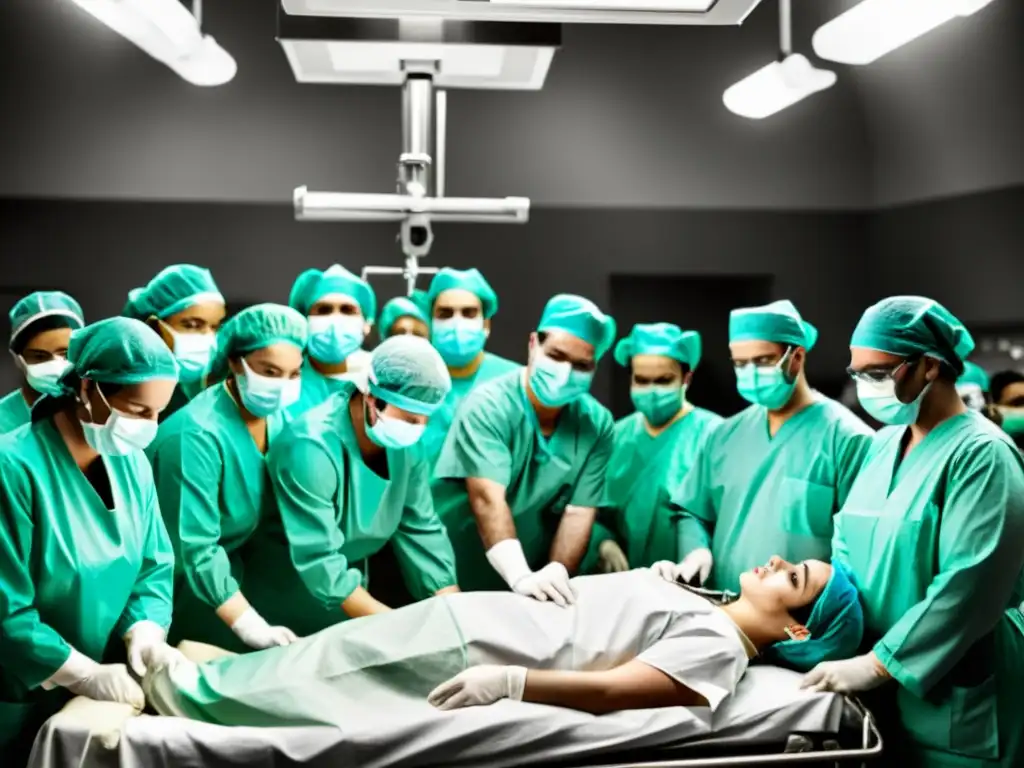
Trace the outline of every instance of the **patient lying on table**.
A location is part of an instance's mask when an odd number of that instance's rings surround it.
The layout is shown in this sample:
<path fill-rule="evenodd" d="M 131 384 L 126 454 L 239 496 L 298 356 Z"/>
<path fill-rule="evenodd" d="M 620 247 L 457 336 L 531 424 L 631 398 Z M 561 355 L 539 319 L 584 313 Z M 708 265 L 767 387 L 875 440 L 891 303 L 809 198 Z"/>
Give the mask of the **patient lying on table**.
<path fill-rule="evenodd" d="M 675 706 L 716 708 L 734 690 L 750 659 L 757 655 L 803 670 L 823 660 L 852 656 L 861 640 L 863 620 L 855 589 L 843 569 L 817 560 L 792 565 L 778 558 L 742 575 L 740 597 L 721 603 L 645 570 L 572 579 L 578 601 L 568 609 L 510 593 L 482 592 L 439 596 L 401 609 L 339 624 L 288 646 L 201 664 L 183 663 L 172 668 L 152 669 L 144 682 L 147 698 L 159 713 L 227 725 L 273 726 L 330 724 L 346 729 L 375 707 L 399 714 L 402 707 L 451 709 L 491 703 L 504 698 L 554 705 L 594 713 Z"/>

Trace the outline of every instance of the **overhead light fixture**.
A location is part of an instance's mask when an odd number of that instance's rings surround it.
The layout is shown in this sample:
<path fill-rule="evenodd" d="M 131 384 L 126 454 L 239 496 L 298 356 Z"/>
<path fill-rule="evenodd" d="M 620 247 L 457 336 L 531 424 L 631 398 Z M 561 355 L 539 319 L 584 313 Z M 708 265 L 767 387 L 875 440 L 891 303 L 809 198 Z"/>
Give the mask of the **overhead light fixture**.
<path fill-rule="evenodd" d="M 818 28 L 813 36 L 812 45 L 817 55 L 824 59 L 850 65 L 866 65 L 955 18 L 970 16 L 989 4 L 993 0 L 865 0 Z"/>
<path fill-rule="evenodd" d="M 194 0 L 195 16 L 178 0 L 71 0 L 78 6 L 192 84 L 202 86 L 217 86 L 231 81 L 237 72 L 235 60 L 210 36 L 201 32 L 201 0 Z"/>
<path fill-rule="evenodd" d="M 835 72 L 816 68 L 801 54 L 792 52 L 790 0 L 780 0 L 780 59 L 770 63 L 727 89 L 723 95 L 723 102 L 729 110 L 740 116 L 752 119 L 763 119 L 835 84 L 837 78 Z"/>

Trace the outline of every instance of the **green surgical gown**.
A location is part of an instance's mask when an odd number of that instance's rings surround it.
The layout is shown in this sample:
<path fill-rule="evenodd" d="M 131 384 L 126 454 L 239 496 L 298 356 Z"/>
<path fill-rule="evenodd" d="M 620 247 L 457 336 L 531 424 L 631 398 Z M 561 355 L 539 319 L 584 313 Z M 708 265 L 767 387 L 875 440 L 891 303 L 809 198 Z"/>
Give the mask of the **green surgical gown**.
<path fill-rule="evenodd" d="M 605 477 L 613 445 L 614 424 L 610 412 L 589 394 L 581 397 L 562 409 L 555 432 L 546 439 L 540 432 L 535 413 L 527 398 L 521 371 L 514 371 L 475 389 L 461 405 L 434 470 L 433 492 L 436 510 L 449 531 L 455 551 L 461 587 L 466 590 L 506 589 L 506 585 L 488 562 L 467 495 L 465 478 L 483 478 L 497 483 L 506 488 L 506 499 L 529 566 L 537 570 L 549 561 L 550 549 L 565 506 L 599 507 L 604 499 Z"/>
<path fill-rule="evenodd" d="M 942 422 L 902 459 L 904 427 L 880 430 L 835 522 L 834 555 L 849 564 L 859 584 L 869 640 L 877 640 L 873 651 L 898 683 L 896 698 L 901 724 L 913 743 L 913 765 L 1024 766 L 1024 619 L 1019 608 L 1024 594 L 1024 461 L 1009 439 L 978 413 L 968 412 Z"/>
<path fill-rule="evenodd" d="M 709 587 L 739 592 L 739 574 L 778 555 L 792 561 L 830 558 L 834 514 L 841 508 L 870 444 L 872 431 L 841 404 L 817 394 L 813 403 L 787 420 L 773 438 L 769 433 L 767 411 L 755 404 L 722 423 L 710 436 L 697 461 L 672 500 L 679 513 L 680 552 L 683 556 L 698 548 L 711 548 L 714 560 Z"/>
<path fill-rule="evenodd" d="M 266 504 L 272 506 L 272 493 L 263 454 L 258 450 L 236 403 L 223 382 L 199 394 L 194 400 L 161 425 L 157 439 L 149 449 L 160 505 L 175 552 L 176 589 L 171 637 L 172 645 L 185 638 L 236 651 L 248 650 L 215 613 L 215 609 L 242 590 L 243 574 L 243 549 L 257 527 Z M 268 443 L 272 444 L 282 425 L 282 416 L 274 415 L 267 420 Z"/>
<path fill-rule="evenodd" d="M 204 385 L 203 380 L 192 382 L 179 382 L 176 386 L 171 399 L 167 407 L 160 415 L 160 421 L 163 422 L 194 399 L 199 393 L 203 391 Z"/>
<path fill-rule="evenodd" d="M 340 380 L 331 378 L 322 374 L 314 368 L 307 358 L 304 362 L 301 371 L 301 390 L 299 400 L 287 409 L 287 415 L 289 419 L 299 416 L 310 409 L 323 403 L 334 393 L 340 391 L 344 386 L 344 382 Z"/>
<path fill-rule="evenodd" d="M 519 364 L 494 354 L 486 353 L 484 359 L 474 376 L 462 378 L 452 377 L 452 387 L 442 406 L 432 414 L 422 439 L 427 454 L 434 463 L 440 454 L 457 409 L 469 393 L 476 387 L 486 382 L 510 372 L 522 368 Z"/>
<path fill-rule="evenodd" d="M 649 433 L 643 415 L 637 412 L 616 422 L 614 433 L 614 447 L 606 478 L 607 505 L 602 508 L 592 536 L 583 571 L 593 571 L 597 568 L 600 543 L 610 539 L 617 542 L 626 554 L 631 568 L 647 567 L 660 560 L 678 561 L 681 557 L 678 547 L 677 519 L 670 507 L 671 497 L 694 464 L 711 429 L 724 420 L 706 409 L 695 408 L 655 437 Z"/>
<path fill-rule="evenodd" d="M 0 436 L 13 431 L 19 427 L 30 422 L 31 416 L 31 411 L 19 387 L 0 400 Z"/>
<path fill-rule="evenodd" d="M 0 754 L 6 742 L 23 731 L 40 726 L 39 718 L 53 711 L 63 697 L 62 690 L 42 691 L 39 687 L 64 664 L 72 647 L 100 662 L 110 639 L 119 638 L 136 622 L 147 619 L 167 628 L 172 612 L 173 551 L 161 516 L 149 462 L 141 451 L 124 457 L 103 457 L 115 507 L 110 510 L 78 467 L 51 418 L 18 429 L 0 440 L 0 584 L 4 593 L 0 614 Z"/>
<path fill-rule="evenodd" d="M 246 595 L 268 622 L 287 626 L 302 637 L 348 618 L 340 606 L 357 587 L 369 585 L 365 561 L 391 541 L 407 587 L 417 600 L 456 584 L 455 563 L 449 539 L 434 510 L 429 487 L 429 463 L 419 446 L 387 451 L 388 478 L 379 476 L 363 462 L 350 416 L 349 403 L 356 385 L 344 381 L 336 394 L 291 422 L 276 440 L 267 458 L 276 504 L 257 533 L 246 561 Z"/>

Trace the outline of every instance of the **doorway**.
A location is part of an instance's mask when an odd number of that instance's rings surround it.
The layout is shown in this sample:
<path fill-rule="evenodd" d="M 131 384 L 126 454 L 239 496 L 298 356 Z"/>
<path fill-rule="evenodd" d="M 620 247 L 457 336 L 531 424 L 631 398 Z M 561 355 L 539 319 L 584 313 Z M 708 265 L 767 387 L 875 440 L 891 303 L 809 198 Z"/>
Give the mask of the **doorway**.
<path fill-rule="evenodd" d="M 723 416 L 735 414 L 748 404 L 736 393 L 735 378 L 728 351 L 728 321 L 730 310 L 740 307 L 762 305 L 772 301 L 773 277 L 769 275 L 718 276 L 645 275 L 613 275 L 610 279 L 610 310 L 618 325 L 619 337 L 626 337 L 635 323 L 669 322 L 688 330 L 698 330 L 702 338 L 702 359 L 688 394 L 689 401 Z M 629 369 L 613 365 L 612 411 L 617 420 L 634 411 L 629 392 L 631 376 Z"/>

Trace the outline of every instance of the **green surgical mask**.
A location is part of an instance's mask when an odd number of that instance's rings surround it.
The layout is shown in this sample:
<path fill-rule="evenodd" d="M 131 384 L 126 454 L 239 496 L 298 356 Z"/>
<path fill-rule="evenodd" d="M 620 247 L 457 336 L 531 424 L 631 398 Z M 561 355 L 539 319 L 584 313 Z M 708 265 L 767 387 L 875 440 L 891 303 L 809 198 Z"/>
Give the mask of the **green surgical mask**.
<path fill-rule="evenodd" d="M 1002 408 L 1000 410 L 1002 417 L 1002 427 L 1007 434 L 1016 437 L 1024 435 L 1024 408 Z"/>
<path fill-rule="evenodd" d="M 682 407 L 684 402 L 686 387 L 681 385 L 670 385 L 668 386 L 632 386 L 631 391 L 631 398 L 634 405 L 652 427 L 659 427 L 669 422 L 679 411 Z"/>

